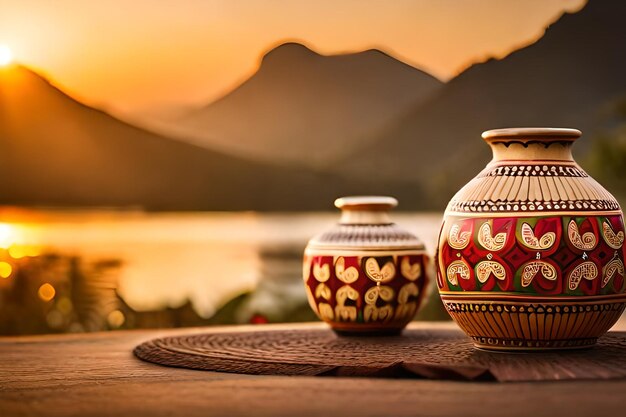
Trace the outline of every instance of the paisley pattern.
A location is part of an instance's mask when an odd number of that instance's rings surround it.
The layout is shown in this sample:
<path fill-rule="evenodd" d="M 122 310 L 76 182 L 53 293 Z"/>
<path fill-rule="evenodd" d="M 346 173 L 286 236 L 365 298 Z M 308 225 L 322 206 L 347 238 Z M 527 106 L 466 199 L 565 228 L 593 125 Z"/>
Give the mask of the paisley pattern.
<path fill-rule="evenodd" d="M 323 320 L 330 320 L 330 321 L 334 320 L 334 315 L 332 307 L 327 303 L 322 303 L 324 302 L 320 303 L 319 304 L 317 309 L 319 317 Z"/>
<path fill-rule="evenodd" d="M 356 281 L 359 277 L 359 272 L 355 267 L 351 267 L 345 268 L 345 261 L 343 257 L 339 257 L 335 264 L 335 273 L 338 279 L 346 284 L 350 284 Z"/>
<path fill-rule="evenodd" d="M 367 276 L 371 279 L 377 283 L 384 283 L 389 281 L 393 279 L 395 275 L 396 271 L 394 263 L 389 261 L 384 264 L 382 268 L 380 267 L 376 258 L 368 258 L 365 264 L 365 271 Z"/>
<path fill-rule="evenodd" d="M 454 285 L 458 285 L 459 281 L 458 282 L 458 277 L 466 280 L 470 280 L 470 269 L 468 265 L 464 262 L 459 260 L 452 262 L 448 267 L 446 271 L 446 275 L 449 282 Z"/>
<path fill-rule="evenodd" d="M 412 318 L 415 314 L 417 310 L 418 306 L 416 301 L 410 301 L 411 297 L 416 300 L 419 293 L 419 289 L 415 283 L 411 282 L 412 283 L 405 284 L 400 290 L 398 294 L 398 306 L 396 310 L 395 317 L 396 320 L 401 320 L 407 318 Z"/>
<path fill-rule="evenodd" d="M 437 262 L 438 286 L 443 291 L 459 291 L 518 292 L 529 295 L 599 295 L 626 294 L 625 258 L 626 254 L 624 243 L 626 233 L 622 216 L 616 215 L 573 217 L 564 216 L 560 217 L 495 218 L 487 221 L 481 217 L 459 218 L 454 217 L 447 228 L 445 223 L 439 246 Z M 456 230 L 474 230 L 474 234 L 466 237 L 469 243 L 461 249 L 457 243 L 458 233 L 449 233 L 452 228 Z M 452 244 L 446 239 L 451 236 L 457 236 Z M 516 233 L 509 237 L 507 233 Z"/>
<path fill-rule="evenodd" d="M 326 300 L 330 300 L 332 296 L 332 292 L 328 286 L 323 283 L 320 283 L 316 288 L 315 293 L 315 297 L 318 298 L 322 298 Z"/>
<path fill-rule="evenodd" d="M 601 286 L 604 287 L 608 284 L 613 277 L 617 274 L 624 278 L 625 274 L 625 269 L 624 264 L 621 259 L 616 256 L 615 255 L 610 262 L 604 266 L 603 270 L 603 274 L 602 282 Z"/>
<path fill-rule="evenodd" d="M 414 282 L 422 273 L 422 268 L 420 262 L 412 264 L 411 265 L 410 258 L 406 256 L 402 258 L 401 265 L 401 272 L 404 277 Z"/>
<path fill-rule="evenodd" d="M 506 272 L 504 267 L 500 263 L 493 261 L 488 260 L 479 262 L 476 266 L 476 275 L 479 282 L 484 283 L 488 280 L 489 276 L 493 275 L 499 280 L 504 280 L 506 277 Z"/>
<path fill-rule="evenodd" d="M 550 249 L 554 244 L 556 240 L 556 233 L 552 232 L 546 232 L 539 238 L 536 237 L 533 229 L 528 223 L 524 222 L 521 228 L 522 239 L 522 243 L 527 247 L 531 249 L 538 250 L 543 250 Z"/>
<path fill-rule="evenodd" d="M 389 302 L 393 300 L 395 294 L 393 288 L 386 286 L 376 286 L 371 288 L 366 292 L 364 297 L 366 305 L 364 309 L 364 322 L 375 321 L 381 321 L 385 322 L 391 320 L 393 316 L 393 308 Z M 379 299 L 385 302 L 383 306 L 378 306 Z"/>
<path fill-rule="evenodd" d="M 505 245 L 507 237 L 507 232 L 501 232 L 492 237 L 492 228 L 489 222 L 484 222 L 481 226 L 479 230 L 477 238 L 480 245 L 484 248 L 491 251 L 498 251 L 502 249 Z"/>
<path fill-rule="evenodd" d="M 625 236 L 624 231 L 620 231 L 616 233 L 608 222 L 604 221 L 602 224 L 602 231 L 603 237 L 606 243 L 612 248 L 618 250 L 623 246 Z"/>
<path fill-rule="evenodd" d="M 313 275 L 315 279 L 319 282 L 326 282 L 330 277 L 330 268 L 328 264 L 325 264 L 321 266 L 317 263 L 315 263 L 313 269 Z"/>
<path fill-rule="evenodd" d="M 426 255 L 422 252 L 396 255 L 374 256 L 370 253 L 361 255 L 328 256 L 306 254 L 303 264 L 303 276 L 308 300 L 313 310 L 322 320 L 340 325 L 348 325 L 352 323 L 367 323 L 371 325 L 383 324 L 400 327 L 412 319 L 421 304 L 427 279 L 425 268 Z"/>
<path fill-rule="evenodd" d="M 348 285 L 346 285 L 337 290 L 336 296 L 337 304 L 335 310 L 337 320 L 348 321 L 356 321 L 357 317 L 357 311 L 356 306 L 347 306 L 345 301 L 349 300 L 356 301 L 359 297 L 359 293 L 353 288 Z"/>
<path fill-rule="evenodd" d="M 596 265 L 592 261 L 588 261 L 582 263 L 574 268 L 570 273 L 568 277 L 568 286 L 570 290 L 574 290 L 578 287 L 580 282 L 583 278 L 590 281 L 595 279 L 598 275 L 598 269 Z"/>
<path fill-rule="evenodd" d="M 522 287 L 528 287 L 539 272 L 545 279 L 553 281 L 557 279 L 557 272 L 555 267 L 548 263 L 544 261 L 537 260 L 526 263 L 521 269 L 521 283 Z"/>
<path fill-rule="evenodd" d="M 461 232 L 460 226 L 458 224 L 454 224 L 450 229 L 448 240 L 449 245 L 453 248 L 460 250 L 465 248 L 469 244 L 471 237 L 471 232 L 467 231 Z"/>
<path fill-rule="evenodd" d="M 581 235 L 577 224 L 575 220 L 571 220 L 568 225 L 568 236 L 573 246 L 582 251 L 589 251 L 596 247 L 597 239 L 593 232 L 587 232 Z"/>

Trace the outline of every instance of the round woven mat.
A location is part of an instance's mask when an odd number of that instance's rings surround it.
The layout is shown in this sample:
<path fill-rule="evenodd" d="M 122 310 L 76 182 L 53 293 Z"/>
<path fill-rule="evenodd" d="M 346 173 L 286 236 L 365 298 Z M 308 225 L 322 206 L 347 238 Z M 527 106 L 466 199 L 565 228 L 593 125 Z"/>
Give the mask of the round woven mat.
<path fill-rule="evenodd" d="M 270 375 L 291 375 L 352 376 L 511 381 L 579 379 L 610 379 L 626 377 L 626 332 L 612 332 L 600 339 L 597 346 L 590 350 L 537 353 L 494 353 L 475 349 L 467 337 L 458 330 L 431 330 L 411 329 L 396 337 L 339 337 L 329 330 L 268 331 L 201 334 L 154 339 L 135 347 L 134 354 L 141 359 L 161 365 L 223 372 Z"/>

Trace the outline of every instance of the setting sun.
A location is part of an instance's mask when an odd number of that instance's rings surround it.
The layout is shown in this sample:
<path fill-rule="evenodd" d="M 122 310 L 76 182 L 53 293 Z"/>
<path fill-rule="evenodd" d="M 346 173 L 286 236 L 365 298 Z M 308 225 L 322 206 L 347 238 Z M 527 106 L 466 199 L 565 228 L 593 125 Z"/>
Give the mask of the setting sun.
<path fill-rule="evenodd" d="M 13 61 L 13 55 L 11 50 L 8 46 L 4 45 L 0 45 L 0 66 L 5 66 L 9 64 Z"/>

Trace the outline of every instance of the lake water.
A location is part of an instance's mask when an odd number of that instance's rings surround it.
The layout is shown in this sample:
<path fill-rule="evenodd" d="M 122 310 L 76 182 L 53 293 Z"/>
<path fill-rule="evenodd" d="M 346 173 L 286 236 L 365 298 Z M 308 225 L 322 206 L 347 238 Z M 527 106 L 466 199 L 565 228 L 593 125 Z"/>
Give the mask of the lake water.
<path fill-rule="evenodd" d="M 14 272 L 4 280 L 0 290 L 8 286 L 7 282 L 20 279 L 16 271 L 21 268 L 26 280 L 39 280 L 30 292 L 38 288 L 40 298 L 45 302 L 48 296 L 40 294 L 46 278 L 28 278 L 33 265 L 23 265 L 27 260 L 48 254 L 80 260 L 83 269 L 88 271 L 85 285 L 70 285 L 74 292 L 80 290 L 89 296 L 91 290 L 90 283 L 97 282 L 102 288 L 111 289 L 133 310 L 140 312 L 176 308 L 188 302 L 201 317 L 209 317 L 227 301 L 241 293 L 253 290 L 261 285 L 290 288 L 295 298 L 304 297 L 300 279 L 300 255 L 310 237 L 332 226 L 338 220 L 338 213 L 287 213 L 271 214 L 251 212 L 223 213 L 146 213 L 138 211 L 60 211 L 3 209 L 0 213 L 0 247 L 6 262 L 12 266 Z M 433 254 L 441 218 L 441 214 L 394 212 L 395 221 L 420 237 Z M 103 268 L 94 269 L 93 265 L 114 265 L 114 274 Z M 59 277 L 40 270 L 38 274 L 59 281 Z M 47 321 L 62 320 L 56 314 Z M 62 281 L 51 286 L 63 286 Z M 39 269 L 53 269 L 50 265 Z"/>

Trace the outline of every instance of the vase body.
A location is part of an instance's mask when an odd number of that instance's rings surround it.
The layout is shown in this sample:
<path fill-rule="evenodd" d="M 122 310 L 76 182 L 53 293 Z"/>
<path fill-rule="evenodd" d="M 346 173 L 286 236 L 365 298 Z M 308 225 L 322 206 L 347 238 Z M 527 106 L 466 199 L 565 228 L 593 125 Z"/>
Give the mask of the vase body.
<path fill-rule="evenodd" d="M 624 258 L 624 222 L 622 212 L 615 198 L 576 164 L 571 155 L 571 146 L 581 133 L 573 129 L 522 128 L 493 130 L 482 134 L 492 148 L 495 157 L 482 172 L 459 191 L 450 202 L 446 210 L 437 250 L 437 284 L 446 310 L 478 347 L 487 349 L 516 350 L 568 349 L 589 347 L 618 320 L 625 307 Z"/>
<path fill-rule="evenodd" d="M 310 306 L 322 321 L 327 322 L 337 333 L 345 335 L 378 335 L 399 333 L 414 316 L 422 301 L 426 285 L 426 254 L 423 244 L 413 235 L 394 224 L 390 219 L 388 211 L 398 203 L 391 197 L 348 197 L 336 200 L 335 205 L 343 210 L 340 222 L 332 229 L 310 240 L 305 251 L 303 263 L 303 279 Z"/>

